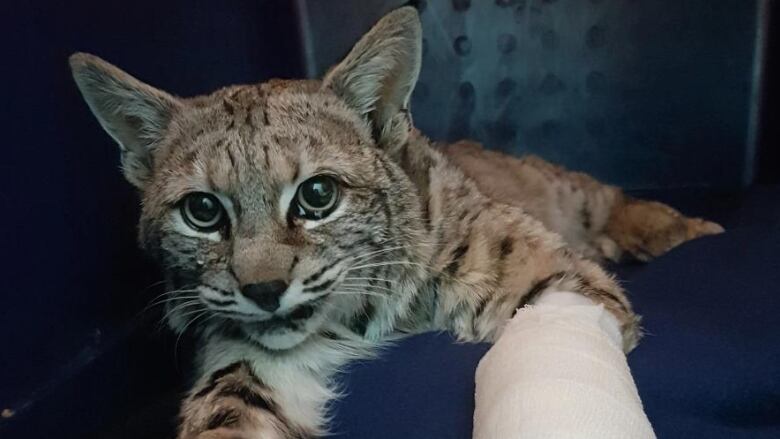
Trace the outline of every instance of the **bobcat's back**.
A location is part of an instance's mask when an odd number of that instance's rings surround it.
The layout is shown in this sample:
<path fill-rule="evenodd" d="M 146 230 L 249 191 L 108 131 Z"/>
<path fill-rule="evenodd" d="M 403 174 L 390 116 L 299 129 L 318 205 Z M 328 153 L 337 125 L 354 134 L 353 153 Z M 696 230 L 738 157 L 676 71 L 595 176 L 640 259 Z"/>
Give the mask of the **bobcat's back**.
<path fill-rule="evenodd" d="M 617 261 L 626 256 L 645 261 L 657 257 L 684 242 L 698 237 L 722 232 L 723 228 L 717 224 L 697 218 L 690 218 L 662 203 L 635 199 L 624 194 L 620 188 L 602 183 L 587 174 L 570 171 L 532 155 L 516 158 L 499 152 L 483 149 L 477 142 L 461 141 L 441 148 L 443 152 L 477 183 L 484 194 L 501 202 L 522 207 L 526 212 L 540 221 L 549 229 L 561 235 L 569 245 L 591 259 Z"/>

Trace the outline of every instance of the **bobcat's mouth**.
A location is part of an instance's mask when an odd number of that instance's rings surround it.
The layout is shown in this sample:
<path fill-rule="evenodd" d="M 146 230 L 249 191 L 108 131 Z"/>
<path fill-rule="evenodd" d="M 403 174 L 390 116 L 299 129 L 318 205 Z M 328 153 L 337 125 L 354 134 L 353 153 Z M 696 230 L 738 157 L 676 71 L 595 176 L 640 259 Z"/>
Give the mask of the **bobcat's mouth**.
<path fill-rule="evenodd" d="M 240 302 L 243 296 L 236 294 L 229 299 L 231 303 L 215 305 L 214 300 L 209 297 L 202 299 L 205 303 L 219 318 L 210 324 L 219 334 L 232 339 L 247 341 L 251 341 L 267 349 L 280 351 L 290 349 L 301 343 L 326 320 L 326 309 L 330 292 L 325 292 L 307 301 L 303 301 L 295 305 L 284 305 L 273 312 L 261 311 L 252 306 L 242 307 L 245 303 Z M 204 292 L 209 293 L 212 289 Z"/>
<path fill-rule="evenodd" d="M 246 322 L 242 325 L 250 329 L 254 332 L 260 334 L 270 332 L 277 332 L 287 330 L 297 330 L 303 322 L 313 316 L 317 308 L 316 304 L 305 304 L 296 308 L 289 314 L 282 316 L 273 316 L 269 319 L 262 321 Z"/>
<path fill-rule="evenodd" d="M 304 305 L 297 307 L 293 312 L 289 314 L 288 318 L 294 321 L 297 320 L 302 320 L 310 318 L 314 313 L 316 309 L 315 304 L 304 304 Z"/>

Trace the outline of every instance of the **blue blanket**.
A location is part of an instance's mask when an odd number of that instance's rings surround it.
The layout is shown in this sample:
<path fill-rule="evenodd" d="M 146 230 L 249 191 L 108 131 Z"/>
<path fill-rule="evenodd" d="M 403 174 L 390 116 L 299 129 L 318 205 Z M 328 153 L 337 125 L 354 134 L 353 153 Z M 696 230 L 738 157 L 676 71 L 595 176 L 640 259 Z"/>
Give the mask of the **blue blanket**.
<path fill-rule="evenodd" d="M 766 224 L 759 227 L 738 228 L 722 235 L 689 243 L 652 263 L 637 269 L 623 269 L 621 274 L 638 312 L 644 316 L 645 338 L 629 358 L 646 410 L 659 438 L 780 438 L 780 256 L 780 227 Z M 405 439 L 470 438 L 473 406 L 473 375 L 478 361 L 488 347 L 484 345 L 455 345 L 447 335 L 433 334 L 411 338 L 389 349 L 381 360 L 355 365 L 343 380 L 347 398 L 335 403 L 335 431 L 340 438 Z"/>

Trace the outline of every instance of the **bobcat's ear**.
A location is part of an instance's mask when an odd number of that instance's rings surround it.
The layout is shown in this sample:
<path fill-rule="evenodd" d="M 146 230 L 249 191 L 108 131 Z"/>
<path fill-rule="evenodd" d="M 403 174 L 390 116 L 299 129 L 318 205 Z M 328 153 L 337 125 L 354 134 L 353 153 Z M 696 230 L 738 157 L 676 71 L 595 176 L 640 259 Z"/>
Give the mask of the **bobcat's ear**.
<path fill-rule="evenodd" d="M 371 124 L 376 142 L 382 146 L 390 146 L 407 137 L 411 124 L 408 112 L 409 99 L 418 77 L 421 63 L 422 29 L 417 11 L 412 7 L 402 7 L 384 16 L 353 48 L 344 60 L 330 70 L 323 80 L 323 86 L 331 89 Z"/>
<path fill-rule="evenodd" d="M 119 144 L 122 155 L 122 165 L 126 178 L 138 188 L 143 188 L 151 175 L 153 150 L 164 135 L 173 115 L 182 104 L 178 99 L 139 81 L 111 64 L 95 56 L 76 52 L 69 60 L 73 76 L 84 98 L 91 110 L 107 133 Z"/>

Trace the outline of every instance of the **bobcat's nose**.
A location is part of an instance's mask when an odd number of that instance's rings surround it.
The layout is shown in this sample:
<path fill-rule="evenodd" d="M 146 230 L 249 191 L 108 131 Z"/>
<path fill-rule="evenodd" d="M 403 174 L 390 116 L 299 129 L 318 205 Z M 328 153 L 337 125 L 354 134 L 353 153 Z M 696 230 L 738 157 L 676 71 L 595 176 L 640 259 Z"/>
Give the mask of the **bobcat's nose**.
<path fill-rule="evenodd" d="M 273 312 L 279 308 L 280 304 L 280 299 L 282 295 L 288 288 L 288 284 L 282 280 L 271 281 L 246 285 L 241 288 L 241 293 L 256 304 L 262 309 L 269 312 Z"/>

